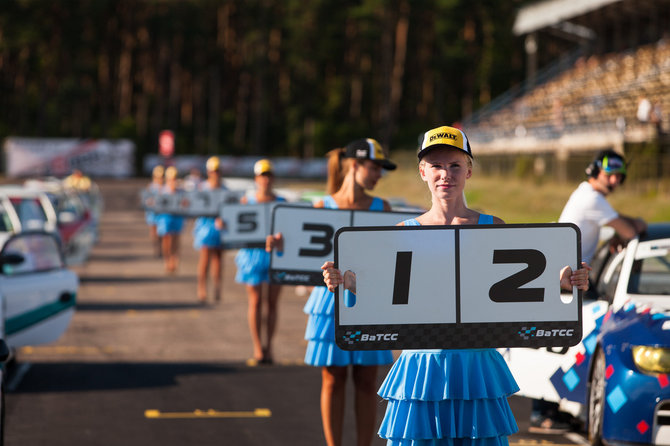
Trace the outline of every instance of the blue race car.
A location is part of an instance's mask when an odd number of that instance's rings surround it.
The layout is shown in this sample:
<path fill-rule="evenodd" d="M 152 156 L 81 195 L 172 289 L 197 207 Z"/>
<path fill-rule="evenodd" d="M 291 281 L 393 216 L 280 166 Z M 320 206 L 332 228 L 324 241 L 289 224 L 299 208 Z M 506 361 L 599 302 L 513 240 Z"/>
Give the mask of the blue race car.
<path fill-rule="evenodd" d="M 583 338 L 581 343 L 572 348 L 528 349 L 508 349 L 504 354 L 521 388 L 522 395 L 559 403 L 561 409 L 583 419 L 587 428 L 589 440 L 593 445 L 627 443 L 670 445 L 670 224 L 650 224 L 647 233 L 631 241 L 621 250 L 612 250 L 608 242 L 603 243 L 592 262 L 592 287 L 584 297 L 583 310 Z"/>

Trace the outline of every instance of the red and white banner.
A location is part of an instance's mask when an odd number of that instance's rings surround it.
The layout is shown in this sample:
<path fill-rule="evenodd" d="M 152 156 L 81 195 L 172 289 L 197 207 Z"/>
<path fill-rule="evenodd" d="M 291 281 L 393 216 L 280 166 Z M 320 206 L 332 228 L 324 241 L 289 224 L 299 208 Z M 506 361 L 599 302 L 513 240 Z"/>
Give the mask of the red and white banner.
<path fill-rule="evenodd" d="M 4 145 L 5 161 L 5 174 L 9 177 L 52 176 L 66 176 L 77 168 L 90 177 L 114 177 L 119 178 L 130 177 L 134 175 L 134 143 L 129 140 L 104 140 L 60 138 L 33 138 L 11 137 L 5 140 Z"/>

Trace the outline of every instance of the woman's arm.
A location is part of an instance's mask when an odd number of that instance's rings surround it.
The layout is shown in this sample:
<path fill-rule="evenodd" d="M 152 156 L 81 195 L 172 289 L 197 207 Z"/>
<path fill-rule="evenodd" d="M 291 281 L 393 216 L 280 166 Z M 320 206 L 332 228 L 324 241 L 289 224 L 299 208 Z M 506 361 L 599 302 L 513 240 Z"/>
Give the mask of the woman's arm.
<path fill-rule="evenodd" d="M 334 292 L 338 285 L 344 284 L 344 288 L 355 294 L 356 292 L 356 275 L 351 271 L 345 271 L 343 275 L 340 270 L 334 267 L 334 263 L 330 261 L 326 261 L 322 266 L 324 281 L 329 291 Z"/>

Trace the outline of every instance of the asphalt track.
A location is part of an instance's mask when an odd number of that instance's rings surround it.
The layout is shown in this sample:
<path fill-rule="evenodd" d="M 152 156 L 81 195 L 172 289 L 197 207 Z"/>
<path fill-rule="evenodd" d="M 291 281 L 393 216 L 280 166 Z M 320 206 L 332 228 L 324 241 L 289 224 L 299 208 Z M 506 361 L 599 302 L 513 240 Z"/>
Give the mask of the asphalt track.
<path fill-rule="evenodd" d="M 324 444 L 319 408 L 320 370 L 302 364 L 306 344 L 303 338 L 306 317 L 301 310 L 306 299 L 305 290 L 290 286 L 282 290 L 277 336 L 275 340 L 275 365 L 263 366 L 246 364 L 251 352 L 246 316 L 247 301 L 244 287 L 234 282 L 234 252 L 226 252 L 224 267 L 224 295 L 222 303 L 197 304 L 195 292 L 196 257 L 188 224 L 181 241 L 181 263 L 176 276 L 167 275 L 149 240 L 143 214 L 138 203 L 139 189 L 146 184 L 146 180 L 100 181 L 105 203 L 99 241 L 86 265 L 73 267 L 81 279 L 77 309 L 70 328 L 56 344 L 21 349 L 10 369 L 6 399 L 6 446 L 69 445 L 283 445 L 308 446 Z M 516 396 L 509 399 L 521 431 L 510 438 L 510 444 L 521 445 L 584 444 L 584 438 L 575 434 L 555 436 L 528 434 L 529 400 Z M 353 386 L 349 383 L 343 445 L 355 445 L 355 429 L 352 399 Z M 376 416 L 381 419 L 386 403 L 380 399 Z M 388 368 L 381 368 L 379 375 L 380 383 Z M 374 446 L 385 442 L 375 437 Z"/>

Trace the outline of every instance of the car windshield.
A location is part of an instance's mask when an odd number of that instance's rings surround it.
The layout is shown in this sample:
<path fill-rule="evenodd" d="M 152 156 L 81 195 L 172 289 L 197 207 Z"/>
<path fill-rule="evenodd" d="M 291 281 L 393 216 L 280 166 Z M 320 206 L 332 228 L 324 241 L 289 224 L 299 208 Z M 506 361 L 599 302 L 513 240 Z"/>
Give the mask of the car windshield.
<path fill-rule="evenodd" d="M 647 241 L 640 243 L 637 248 L 628 287 L 628 293 L 634 294 L 651 295 L 670 295 L 670 239 L 660 239 Z"/>
<path fill-rule="evenodd" d="M 26 198 L 16 197 L 10 199 L 15 208 L 20 220 L 24 228 L 30 230 L 43 229 L 47 220 L 45 212 L 38 199 L 32 198 Z"/>

